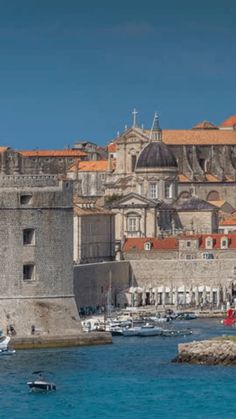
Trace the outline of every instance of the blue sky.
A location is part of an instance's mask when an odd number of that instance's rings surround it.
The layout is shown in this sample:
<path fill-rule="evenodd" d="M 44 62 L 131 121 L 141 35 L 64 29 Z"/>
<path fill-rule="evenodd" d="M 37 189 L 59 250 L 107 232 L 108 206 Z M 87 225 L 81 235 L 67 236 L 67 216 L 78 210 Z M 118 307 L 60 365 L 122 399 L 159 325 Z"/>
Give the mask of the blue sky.
<path fill-rule="evenodd" d="M 131 111 L 135 106 L 139 112 L 138 119 L 146 128 L 150 127 L 154 112 L 159 111 L 162 128 L 187 128 L 204 119 L 219 123 L 232 114 L 236 114 L 234 81 L 236 72 L 236 2 L 231 0 L 177 0 L 135 0 L 56 0 L 0 0 L 0 145 L 8 145 L 16 149 L 53 148 L 62 148 L 81 139 L 87 139 L 104 145 L 127 125 L 131 125 Z"/>

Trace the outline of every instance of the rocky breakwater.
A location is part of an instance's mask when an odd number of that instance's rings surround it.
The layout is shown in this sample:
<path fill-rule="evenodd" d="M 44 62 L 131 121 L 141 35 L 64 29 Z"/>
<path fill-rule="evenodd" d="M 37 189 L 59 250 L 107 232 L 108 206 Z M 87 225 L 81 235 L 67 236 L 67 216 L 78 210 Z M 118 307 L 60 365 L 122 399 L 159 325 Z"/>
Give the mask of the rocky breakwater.
<path fill-rule="evenodd" d="M 178 345 L 178 353 L 177 357 L 172 360 L 172 362 L 185 363 L 197 364 L 206 365 L 216 365 L 220 364 L 225 365 L 236 365 L 236 339 L 229 337 L 224 337 L 222 338 L 216 338 L 211 340 L 197 341 L 192 342 L 188 343 L 182 343 Z"/>

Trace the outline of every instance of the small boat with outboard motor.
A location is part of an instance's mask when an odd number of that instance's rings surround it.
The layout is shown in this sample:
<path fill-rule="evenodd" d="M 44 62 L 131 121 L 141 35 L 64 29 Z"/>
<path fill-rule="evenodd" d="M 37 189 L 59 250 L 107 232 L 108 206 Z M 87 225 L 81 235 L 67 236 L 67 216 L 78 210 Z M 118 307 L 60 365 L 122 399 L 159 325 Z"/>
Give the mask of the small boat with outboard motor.
<path fill-rule="evenodd" d="M 43 377 L 42 374 L 44 372 L 40 371 L 36 371 L 32 373 L 38 375 L 38 377 L 36 380 L 27 382 L 28 388 L 29 386 L 30 391 L 37 392 L 47 392 L 54 391 L 56 390 L 56 386 L 54 383 L 46 381 Z"/>

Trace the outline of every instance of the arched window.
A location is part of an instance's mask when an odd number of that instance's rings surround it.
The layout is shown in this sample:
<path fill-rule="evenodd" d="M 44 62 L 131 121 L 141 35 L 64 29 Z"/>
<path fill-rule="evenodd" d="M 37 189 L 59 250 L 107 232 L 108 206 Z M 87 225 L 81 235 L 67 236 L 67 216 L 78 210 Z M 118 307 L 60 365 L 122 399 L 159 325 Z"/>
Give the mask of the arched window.
<path fill-rule="evenodd" d="M 184 191 L 180 193 L 179 198 L 185 199 L 189 199 L 191 195 L 190 194 L 188 191 Z"/>
<path fill-rule="evenodd" d="M 207 197 L 207 201 L 216 201 L 220 199 L 220 197 L 219 192 L 215 191 L 212 191 L 208 193 Z"/>
<path fill-rule="evenodd" d="M 145 242 L 144 245 L 144 250 L 148 250 L 147 251 L 151 250 L 151 242 Z"/>

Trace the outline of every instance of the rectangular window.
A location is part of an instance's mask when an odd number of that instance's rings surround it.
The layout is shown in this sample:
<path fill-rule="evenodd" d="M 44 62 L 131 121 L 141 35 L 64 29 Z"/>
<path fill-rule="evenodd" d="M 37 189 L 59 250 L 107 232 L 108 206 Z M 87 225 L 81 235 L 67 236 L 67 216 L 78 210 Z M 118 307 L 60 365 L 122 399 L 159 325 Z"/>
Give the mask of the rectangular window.
<path fill-rule="evenodd" d="M 30 204 L 30 203 L 32 199 L 32 195 L 30 194 L 21 194 L 20 199 L 20 204 L 22 205 L 26 205 Z"/>
<path fill-rule="evenodd" d="M 194 258 L 193 257 L 192 255 L 186 255 L 186 260 L 190 260 Z"/>
<path fill-rule="evenodd" d="M 137 218 L 133 217 L 129 217 L 128 220 L 128 231 L 137 231 Z"/>
<path fill-rule="evenodd" d="M 186 244 L 187 247 L 191 247 L 191 241 L 187 241 Z"/>
<path fill-rule="evenodd" d="M 209 260 L 210 259 L 214 259 L 214 255 L 211 253 L 203 253 L 202 256 L 203 259 L 208 259 Z"/>
<path fill-rule="evenodd" d="M 33 229 L 24 229 L 23 232 L 23 245 L 35 245 L 35 230 Z"/>
<path fill-rule="evenodd" d="M 35 279 L 35 265 L 33 264 L 24 264 L 23 267 L 23 280 L 26 281 L 31 281 Z"/>
<path fill-rule="evenodd" d="M 167 182 L 165 184 L 165 197 L 168 198 L 173 198 L 173 183 Z"/>
<path fill-rule="evenodd" d="M 149 188 L 149 194 L 151 199 L 156 199 L 158 194 L 158 192 L 157 183 L 150 183 Z"/>

